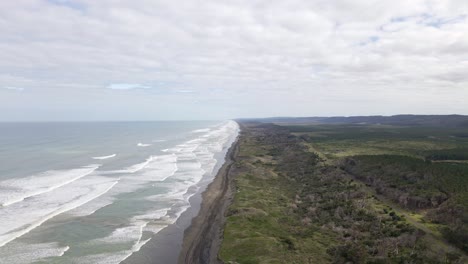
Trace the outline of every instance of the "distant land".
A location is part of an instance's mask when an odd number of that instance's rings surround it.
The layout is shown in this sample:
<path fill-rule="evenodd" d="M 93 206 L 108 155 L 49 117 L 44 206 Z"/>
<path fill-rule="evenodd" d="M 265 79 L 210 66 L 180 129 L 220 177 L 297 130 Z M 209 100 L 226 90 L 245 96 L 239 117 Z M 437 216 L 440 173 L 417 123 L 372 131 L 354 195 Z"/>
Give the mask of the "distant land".
<path fill-rule="evenodd" d="M 223 168 L 204 194 L 202 209 L 186 234 L 179 263 L 321 263 L 354 264 L 401 263 L 430 264 L 446 263 L 459 264 L 468 262 L 468 115 L 396 115 L 392 116 L 313 117 L 280 117 L 237 120 L 241 129 L 240 135 L 230 151 Z"/>
<path fill-rule="evenodd" d="M 461 127 L 468 127 L 468 116 L 464 115 L 414 115 L 409 114 L 405 115 L 381 116 L 382 115 L 371 116 L 351 116 L 315 117 L 282 117 L 260 118 L 243 118 L 238 120 L 243 121 L 255 121 L 269 123 L 280 123 L 301 124 L 299 123 L 308 124 L 312 123 L 331 124 L 380 124 L 385 125 L 418 126 L 438 126 Z"/>

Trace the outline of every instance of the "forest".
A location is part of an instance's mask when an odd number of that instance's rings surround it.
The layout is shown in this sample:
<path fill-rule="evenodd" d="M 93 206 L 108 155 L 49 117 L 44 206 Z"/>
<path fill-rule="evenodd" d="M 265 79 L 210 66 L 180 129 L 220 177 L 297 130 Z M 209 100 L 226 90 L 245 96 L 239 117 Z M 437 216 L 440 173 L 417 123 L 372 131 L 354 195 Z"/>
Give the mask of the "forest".
<path fill-rule="evenodd" d="M 279 125 L 250 122 L 243 122 L 239 141 L 240 151 L 235 163 L 235 183 L 237 191 L 229 211 L 220 256 L 223 261 L 237 263 L 343 263 L 465 263 L 467 250 L 467 208 L 468 164 L 463 157 L 468 149 L 468 138 L 461 136 L 463 130 L 459 128 L 345 124 L 283 124 Z"/>

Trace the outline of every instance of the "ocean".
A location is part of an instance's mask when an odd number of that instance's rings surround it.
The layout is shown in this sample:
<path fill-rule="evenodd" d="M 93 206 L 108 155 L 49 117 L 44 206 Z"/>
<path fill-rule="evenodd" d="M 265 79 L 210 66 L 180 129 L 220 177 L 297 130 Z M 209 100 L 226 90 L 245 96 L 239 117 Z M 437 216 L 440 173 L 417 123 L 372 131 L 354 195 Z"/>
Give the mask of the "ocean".
<path fill-rule="evenodd" d="M 177 222 L 180 216 L 191 206 L 190 198 L 201 192 L 202 182 L 210 181 L 224 161 L 225 154 L 238 135 L 238 125 L 233 121 L 174 122 L 166 122 L 12 123 L 0 123 L 0 263 L 121 263 L 131 263 L 131 256 L 153 239 L 158 240 L 158 233 Z"/>

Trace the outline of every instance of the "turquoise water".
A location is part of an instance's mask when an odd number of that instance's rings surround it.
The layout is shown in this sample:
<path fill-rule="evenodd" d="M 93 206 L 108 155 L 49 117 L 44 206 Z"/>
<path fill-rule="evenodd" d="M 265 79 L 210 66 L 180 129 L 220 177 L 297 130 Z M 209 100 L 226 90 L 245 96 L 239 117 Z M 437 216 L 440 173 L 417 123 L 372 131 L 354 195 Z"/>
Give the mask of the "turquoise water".
<path fill-rule="evenodd" d="M 237 135 L 238 127 L 235 122 L 115 122 L 91 123 L 0 123 L 0 263 L 119 263 L 138 250 L 158 232 L 175 221 L 190 205 L 188 200 L 197 190 L 197 185 L 205 176 L 214 174 L 214 169 L 223 161 L 222 157 Z"/>

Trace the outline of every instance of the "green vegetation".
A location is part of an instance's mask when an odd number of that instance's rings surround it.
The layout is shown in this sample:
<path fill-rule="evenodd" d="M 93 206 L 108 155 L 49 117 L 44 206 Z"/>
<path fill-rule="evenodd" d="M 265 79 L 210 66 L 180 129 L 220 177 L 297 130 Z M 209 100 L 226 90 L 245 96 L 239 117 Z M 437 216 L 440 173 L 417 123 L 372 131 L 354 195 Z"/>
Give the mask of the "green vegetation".
<path fill-rule="evenodd" d="M 330 256 L 326 253 L 327 245 L 335 243 L 336 237 L 333 233 L 320 232 L 304 224 L 300 215 L 296 213 L 295 192 L 298 184 L 278 174 L 275 168 L 279 165 L 278 154 L 284 150 L 290 154 L 283 158 L 291 159 L 293 163 L 283 165 L 302 167 L 302 171 L 307 173 L 314 167 L 316 156 L 312 153 L 301 151 L 301 157 L 295 156 L 297 148 L 301 146 L 290 142 L 289 134 L 284 130 L 278 129 L 274 130 L 275 134 L 263 138 L 264 132 L 252 129 L 243 129 L 240 141 L 240 151 L 233 171 L 237 174 L 235 182 L 237 190 L 234 201 L 229 210 L 220 256 L 223 260 L 241 263 L 324 263 L 330 262 Z"/>
<path fill-rule="evenodd" d="M 468 139 L 466 135 L 466 129 L 438 127 L 403 127 L 372 125 L 314 125 L 312 126 L 289 126 L 288 129 L 319 151 L 324 152 L 325 156 L 335 161 L 348 173 L 367 185 L 372 187 L 377 193 L 400 205 L 407 210 L 418 211 L 423 215 L 420 220 L 437 234 L 441 234 L 450 242 L 468 253 L 468 230 L 467 226 L 468 218 L 468 163 L 464 162 L 468 157 Z"/>
<path fill-rule="evenodd" d="M 428 151 L 428 152 L 426 156 L 426 159 L 435 161 L 452 160 L 468 160 L 468 148 L 457 148 L 453 149 L 447 149 Z"/>
<path fill-rule="evenodd" d="M 235 164 L 237 194 L 229 211 L 220 256 L 223 261 L 235 263 L 465 263 L 468 246 L 467 241 L 468 167 L 464 150 L 468 150 L 468 137 L 460 136 L 467 133 L 457 128 L 424 127 L 402 127 L 371 125 L 313 125 L 277 126 L 268 124 L 244 123 L 240 143 L 240 151 Z"/>
<path fill-rule="evenodd" d="M 330 158 L 343 157 L 357 155 L 370 155 L 391 154 L 412 156 L 431 159 L 432 155 L 454 155 L 448 159 L 465 160 L 468 152 L 468 139 L 466 129 L 454 128 L 432 127 L 400 127 L 384 125 L 346 125 L 316 125 L 286 126 L 293 134 L 300 137 L 314 146 L 319 151 L 323 153 Z"/>

